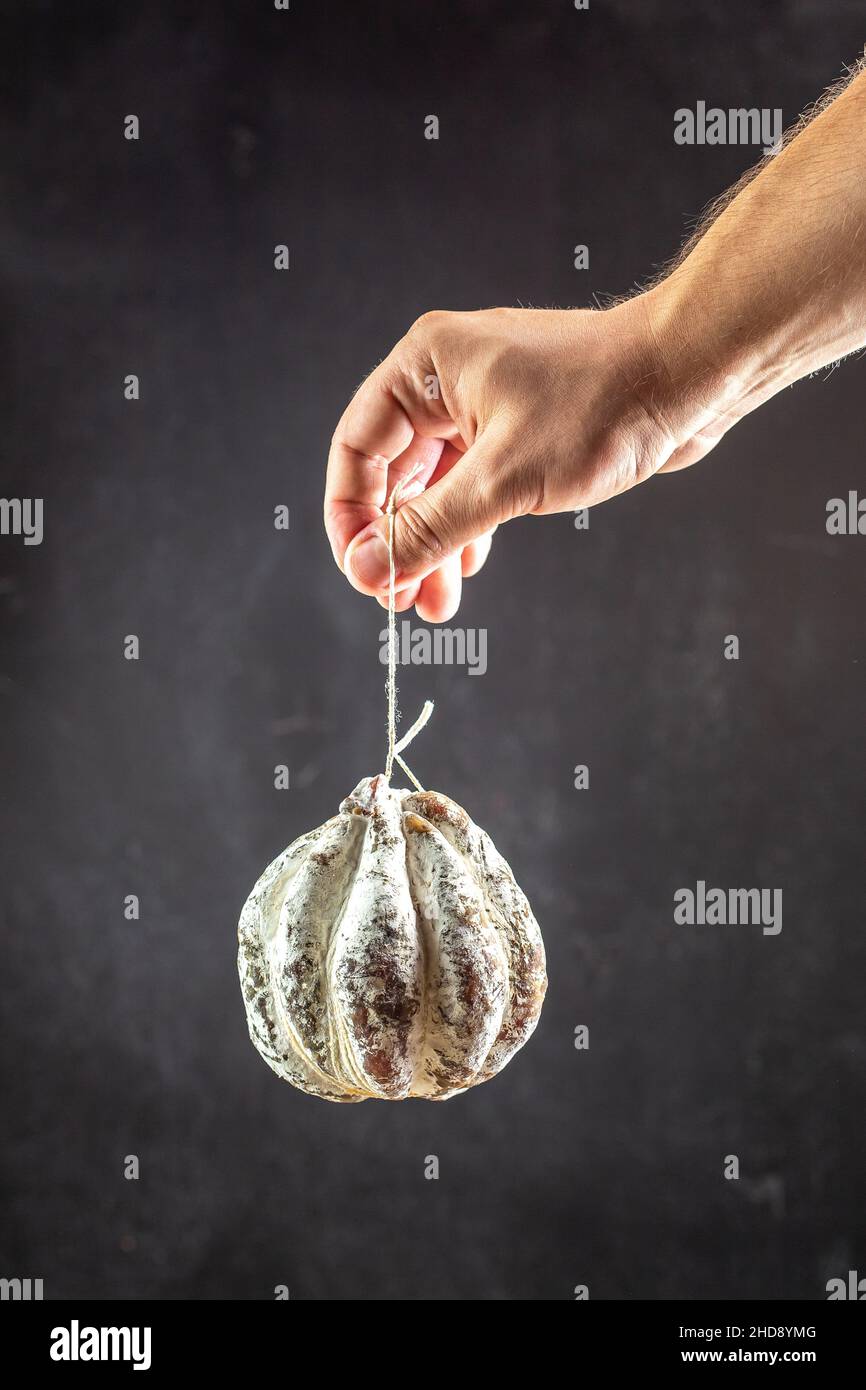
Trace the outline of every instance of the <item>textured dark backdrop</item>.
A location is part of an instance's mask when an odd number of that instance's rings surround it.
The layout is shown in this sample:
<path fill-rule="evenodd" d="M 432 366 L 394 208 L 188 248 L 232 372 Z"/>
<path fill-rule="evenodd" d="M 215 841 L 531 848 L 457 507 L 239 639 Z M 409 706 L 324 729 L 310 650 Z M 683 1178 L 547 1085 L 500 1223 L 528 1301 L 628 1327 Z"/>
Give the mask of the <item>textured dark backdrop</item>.
<path fill-rule="evenodd" d="M 596 510 L 585 534 L 567 516 L 507 526 L 484 573 L 467 587 L 459 622 L 489 629 L 489 673 L 411 668 L 400 679 L 407 716 L 433 695 L 437 714 L 412 753 L 418 775 L 464 804 L 512 862 L 546 934 L 551 986 L 537 1035 L 497 1080 L 447 1104 L 332 1106 L 297 1094 L 268 1071 L 248 1041 L 235 964 L 237 911 L 259 871 L 291 838 L 324 820 L 383 756 L 382 611 L 350 590 L 333 565 L 319 519 L 327 441 L 351 389 L 423 309 L 588 303 L 592 294 L 621 293 L 670 255 L 697 211 L 752 161 L 748 149 L 676 147 L 672 114 L 679 105 L 782 106 L 787 123 L 863 48 L 860 0 L 730 4 L 609 0 L 579 14 L 567 3 L 317 4 L 294 0 L 287 15 L 260 4 L 2 4 L 2 495 L 45 497 L 45 543 L 0 538 L 3 970 L 1 1275 L 44 1278 L 46 1297 L 269 1298 L 281 1282 L 298 1298 L 566 1299 L 584 1282 L 594 1298 L 823 1298 L 826 1278 L 866 1265 L 864 1218 L 863 540 L 825 536 L 825 501 L 863 483 L 863 363 L 788 391 L 734 431 L 707 463 Z M 675 927 L 672 893 L 694 881 L 784 888 L 784 929 Z M 591 765 L 591 791 L 572 790 L 574 763 Z M 574 243 L 590 245 L 590 273 L 571 268 Z M 141 402 L 123 401 L 125 373 L 141 375 Z M 124 634 L 141 636 L 141 661 L 122 659 Z M 290 765 L 292 791 L 273 790 L 273 766 Z M 288 536 L 271 525 L 278 502 L 292 507 Z M 291 246 L 291 271 L 274 272 L 276 242 Z M 139 143 L 122 139 L 125 113 L 141 118 Z M 141 895 L 140 923 L 122 917 L 127 893 Z M 720 655 L 729 632 L 742 639 L 738 664 Z M 727 1153 L 740 1155 L 741 1181 L 722 1178 Z M 442 120 L 438 144 L 422 138 L 428 112 Z M 441 1180 L 424 1181 L 425 1155 L 439 1155 Z M 139 1183 L 121 1174 L 128 1153 L 141 1157 Z M 591 1027 L 588 1053 L 571 1044 L 578 1023 Z"/>

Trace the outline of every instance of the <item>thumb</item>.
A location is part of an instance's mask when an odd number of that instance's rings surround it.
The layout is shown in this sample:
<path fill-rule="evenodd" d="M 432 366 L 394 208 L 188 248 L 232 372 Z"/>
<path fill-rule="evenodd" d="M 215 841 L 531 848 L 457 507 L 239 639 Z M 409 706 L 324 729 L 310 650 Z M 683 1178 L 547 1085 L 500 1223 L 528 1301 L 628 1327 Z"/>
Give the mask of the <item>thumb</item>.
<path fill-rule="evenodd" d="M 435 484 L 398 507 L 394 520 L 394 549 L 396 581 L 403 584 L 421 580 L 469 543 L 515 514 L 513 507 L 505 507 L 505 490 L 497 484 L 499 445 L 486 437 L 480 440 Z M 347 578 L 363 593 L 378 594 L 387 588 L 389 579 L 388 518 L 384 515 L 361 531 L 348 548 L 345 559 Z"/>

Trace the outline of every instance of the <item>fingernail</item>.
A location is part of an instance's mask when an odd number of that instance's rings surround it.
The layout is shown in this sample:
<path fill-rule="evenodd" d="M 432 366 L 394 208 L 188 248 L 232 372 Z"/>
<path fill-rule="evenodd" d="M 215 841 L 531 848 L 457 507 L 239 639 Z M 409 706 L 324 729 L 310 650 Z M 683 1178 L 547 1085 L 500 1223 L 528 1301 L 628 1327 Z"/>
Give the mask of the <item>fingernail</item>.
<path fill-rule="evenodd" d="M 366 587 L 380 589 L 387 585 L 389 577 L 389 559 L 387 545 L 378 533 L 372 532 L 368 537 L 360 542 L 350 553 L 347 562 L 355 579 Z"/>

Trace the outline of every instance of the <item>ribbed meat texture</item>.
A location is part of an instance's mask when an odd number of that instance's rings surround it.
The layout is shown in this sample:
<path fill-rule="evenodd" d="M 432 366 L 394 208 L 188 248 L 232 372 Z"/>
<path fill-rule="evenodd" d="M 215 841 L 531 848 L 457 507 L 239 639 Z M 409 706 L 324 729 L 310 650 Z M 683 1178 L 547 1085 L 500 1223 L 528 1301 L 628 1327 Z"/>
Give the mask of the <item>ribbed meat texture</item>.
<path fill-rule="evenodd" d="M 264 873 L 244 906 L 239 923 L 239 971 L 251 1038 L 270 1067 L 301 1090 L 333 1100 L 349 1099 L 330 1067 L 330 1048 L 321 1048 L 321 1036 L 330 1034 L 324 979 L 322 944 L 333 901 L 327 890 L 335 877 L 326 873 L 328 849 L 353 847 L 355 854 L 334 856 L 350 869 L 363 844 L 363 828 L 338 817 L 297 840 Z M 312 888 L 311 912 L 304 909 Z M 346 893 L 351 879 L 351 871 L 346 878 Z"/>
<path fill-rule="evenodd" d="M 483 896 L 488 919 L 498 934 L 506 962 L 507 991 L 498 1032 L 477 1081 L 485 1080 L 500 1071 L 534 1031 L 543 1002 L 547 983 L 543 942 L 537 922 L 507 863 L 498 852 L 487 834 L 473 823 L 465 811 L 449 799 L 434 792 L 408 794 L 404 799 L 404 809 L 416 813 L 433 825 L 454 849 L 464 865 L 472 872 Z"/>
<path fill-rule="evenodd" d="M 406 861 L 426 963 L 424 1034 L 412 1094 L 443 1099 L 470 1086 L 484 1064 L 500 1029 L 508 989 L 508 965 L 498 934 L 489 921 L 482 892 L 458 856 L 436 828 L 415 813 L 403 814 L 407 850 Z"/>
<path fill-rule="evenodd" d="M 347 904 L 333 933 L 328 972 L 331 1006 L 338 1042 L 332 1059 L 337 1073 L 347 1084 L 384 1099 L 402 1099 L 409 1093 L 413 1072 L 413 1046 L 419 1030 L 419 1012 L 424 990 L 423 961 L 406 870 L 406 859 L 398 799 L 389 794 L 378 797 L 366 821 L 365 843 Z"/>
<path fill-rule="evenodd" d="M 244 906 L 239 925 L 239 967 L 251 1038 L 265 1060 L 279 1075 L 306 1092 L 334 1101 L 417 1097 L 444 1100 L 496 1074 L 527 1039 L 538 1020 L 546 986 L 543 945 L 537 923 L 509 868 L 486 836 L 455 803 L 437 793 L 392 790 L 383 776 L 363 780 L 331 821 L 295 842 L 264 873 Z"/>

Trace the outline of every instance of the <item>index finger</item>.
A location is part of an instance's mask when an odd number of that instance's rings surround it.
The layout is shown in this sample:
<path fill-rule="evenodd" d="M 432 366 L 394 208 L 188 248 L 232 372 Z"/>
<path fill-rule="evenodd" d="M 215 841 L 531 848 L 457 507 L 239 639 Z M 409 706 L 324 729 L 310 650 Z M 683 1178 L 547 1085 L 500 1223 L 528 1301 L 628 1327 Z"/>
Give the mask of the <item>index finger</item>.
<path fill-rule="evenodd" d="M 361 529 L 382 514 L 387 501 L 389 465 L 412 444 L 415 427 L 390 389 L 382 364 L 363 383 L 344 412 L 333 436 L 328 459 L 324 510 L 325 528 L 337 563 L 341 569 L 348 544 Z"/>

